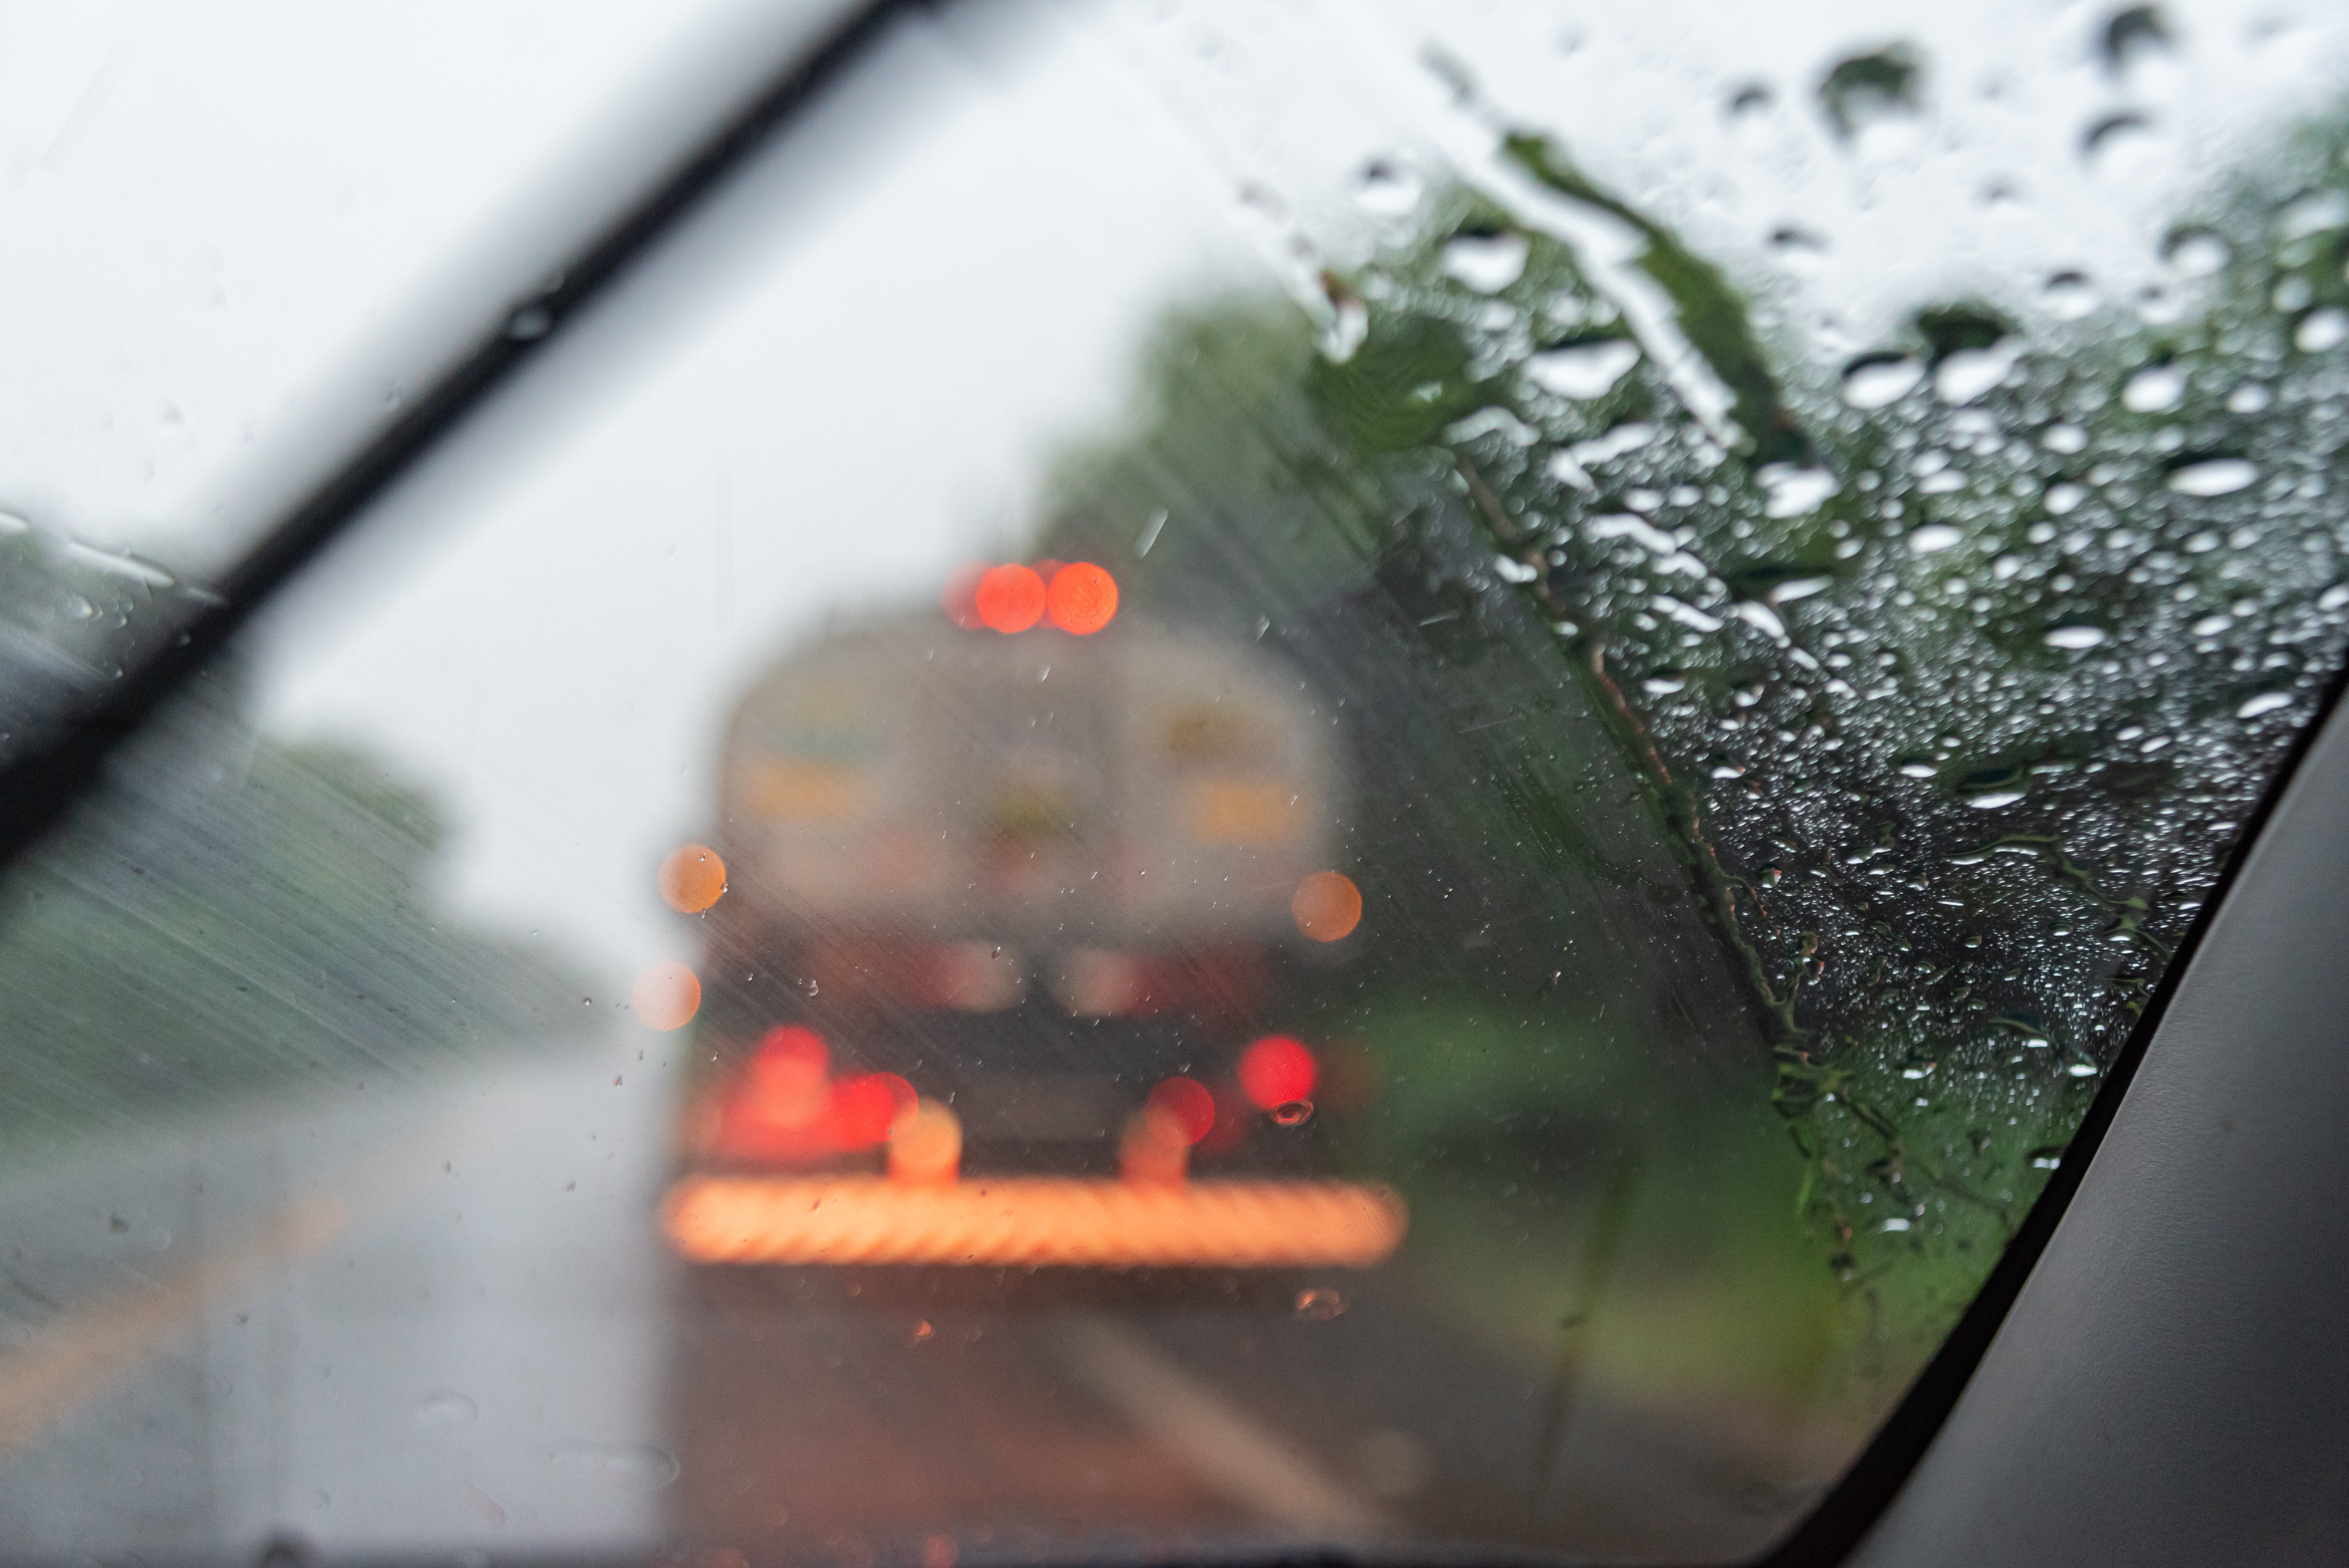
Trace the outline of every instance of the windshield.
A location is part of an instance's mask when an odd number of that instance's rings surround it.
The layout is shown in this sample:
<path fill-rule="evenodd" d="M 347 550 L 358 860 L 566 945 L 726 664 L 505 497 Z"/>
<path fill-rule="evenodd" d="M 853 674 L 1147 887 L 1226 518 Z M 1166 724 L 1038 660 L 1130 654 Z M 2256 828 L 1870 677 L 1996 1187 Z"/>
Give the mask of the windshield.
<path fill-rule="evenodd" d="M 2044 1185 L 2342 662 L 2349 589 L 2332 487 L 2349 366 L 2349 139 L 2337 28 L 2219 7 L 1757 22 L 1695 5 L 1569 24 L 1532 10 L 1107 7 L 965 8 L 896 25 L 386 495 L 111 758 L 102 781 L 0 880 L 0 1550 L 25 1560 L 665 1556 L 701 1563 L 1174 1559 L 1325 1550 L 1724 1563 L 1764 1553 L 1827 1494 L 1958 1320 Z M 28 500 L 0 537 L 10 712 L 74 715 L 209 591 L 77 542 Z"/>

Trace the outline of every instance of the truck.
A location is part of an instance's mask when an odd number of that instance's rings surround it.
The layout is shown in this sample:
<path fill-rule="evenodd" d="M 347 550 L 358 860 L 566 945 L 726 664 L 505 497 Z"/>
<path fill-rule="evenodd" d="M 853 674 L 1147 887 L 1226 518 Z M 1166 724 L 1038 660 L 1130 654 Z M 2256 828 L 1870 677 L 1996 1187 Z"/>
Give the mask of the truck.
<path fill-rule="evenodd" d="M 822 633 L 755 680 L 727 726 L 719 773 L 719 831 L 699 851 L 724 872 L 706 910 L 698 1080 L 687 1100 L 683 1171 L 667 1199 L 666 1229 L 679 1252 L 699 1263 L 1234 1266 L 1373 1264 L 1393 1251 L 1406 1222 L 1399 1199 L 1381 1185 L 1330 1179 L 1311 1126 L 1329 1066 L 1317 1044 L 1275 1027 L 1299 954 L 1341 954 L 1362 913 L 1359 890 L 1339 863 L 1347 778 L 1334 713 L 1280 660 L 1246 640 L 1117 608 L 1115 582 L 1091 562 L 967 573 L 936 611 L 885 614 Z"/>

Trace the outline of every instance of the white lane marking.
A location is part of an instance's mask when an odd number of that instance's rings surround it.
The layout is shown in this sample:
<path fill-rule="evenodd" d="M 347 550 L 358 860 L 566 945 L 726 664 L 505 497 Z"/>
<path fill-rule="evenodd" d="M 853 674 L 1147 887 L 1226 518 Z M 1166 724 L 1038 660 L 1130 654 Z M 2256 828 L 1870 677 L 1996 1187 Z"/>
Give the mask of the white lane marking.
<path fill-rule="evenodd" d="M 1088 1317 L 1071 1324 L 1065 1336 L 1075 1365 L 1097 1394 L 1138 1429 L 1172 1451 L 1207 1486 L 1260 1515 L 1302 1530 L 1353 1536 L 1381 1534 L 1391 1523 L 1381 1512 L 1333 1478 L 1297 1447 L 1252 1420 L 1214 1390 L 1129 1330 L 1102 1319 Z"/>

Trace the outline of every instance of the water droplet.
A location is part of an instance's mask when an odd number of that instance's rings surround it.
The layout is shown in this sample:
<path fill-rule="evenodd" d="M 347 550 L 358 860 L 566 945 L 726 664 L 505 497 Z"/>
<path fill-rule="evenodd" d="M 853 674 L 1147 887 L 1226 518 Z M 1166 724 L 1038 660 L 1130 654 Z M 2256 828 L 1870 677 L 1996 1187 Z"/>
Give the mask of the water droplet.
<path fill-rule="evenodd" d="M 1815 510 L 1840 489 L 1834 472 L 1823 467 L 1799 469 L 1788 464 L 1771 464 L 1759 470 L 1756 476 L 1769 495 L 1765 512 L 1774 519 L 1799 516 Z"/>
<path fill-rule="evenodd" d="M 1299 1099 L 1286 1102 L 1277 1107 L 1268 1114 L 1275 1124 L 1284 1128 L 1292 1128 L 1303 1125 L 1313 1114 L 1315 1108 L 1309 1100 Z"/>
<path fill-rule="evenodd" d="M 2220 457 L 2188 463 L 2173 470 L 2167 479 L 2168 488 L 2179 493 L 2201 497 L 2214 497 L 2236 492 L 2251 486 L 2259 478 L 2256 467 L 2245 459 Z"/>
<path fill-rule="evenodd" d="M 2064 1069 L 2067 1075 L 2075 1078 L 2086 1078 L 2095 1077 L 2099 1069 L 2092 1062 L 2082 1062 L 2069 1063 Z"/>
<path fill-rule="evenodd" d="M 1490 235 L 1461 235 L 1444 244 L 1440 261 L 1444 273 L 1480 293 L 1495 293 L 1513 284 L 1522 275 L 1529 253 L 1526 239 L 1512 232 Z"/>
<path fill-rule="evenodd" d="M 2146 116 L 2133 112 L 2125 111 L 2106 116 L 2091 124 L 2082 135 L 2081 149 L 2084 157 L 2098 160 L 2108 159 L 2135 144 L 2148 139 L 2151 126 Z"/>
<path fill-rule="evenodd" d="M 2107 72 L 2118 76 L 2142 58 L 2167 50 L 2170 45 L 2169 34 L 2158 6 L 2148 4 L 2130 6 L 2114 13 L 2105 26 L 2099 46 Z"/>
<path fill-rule="evenodd" d="M 2065 455 L 2075 454 L 2085 449 L 2087 444 L 2086 432 L 2082 427 L 2068 423 L 2059 423 L 2048 427 L 2042 436 L 2042 445 L 2048 450 Z"/>
<path fill-rule="evenodd" d="M 471 1425 L 477 1418 L 478 1408 L 474 1400 L 460 1392 L 443 1388 L 428 1393 L 419 1402 L 415 1410 L 415 1418 L 420 1425 L 436 1429 L 452 1429 Z"/>
<path fill-rule="evenodd" d="M 2141 413 L 2164 412 L 2176 408 L 2182 400 L 2187 385 L 2184 372 L 2173 365 L 2160 364 L 2140 368 L 2124 386 L 2121 396 L 2122 406 L 2131 411 Z"/>
<path fill-rule="evenodd" d="M 2108 634 L 2102 628 L 2091 625 L 2064 625 L 2049 630 L 2044 640 L 2048 646 L 2064 650 L 2079 651 L 2097 647 L 2108 640 Z"/>
<path fill-rule="evenodd" d="M 2327 231 L 2349 226 L 2349 195 L 2339 191 L 2325 191 L 2314 192 L 2296 200 L 2282 210 L 2276 220 L 2279 238 L 2288 242 Z"/>
<path fill-rule="evenodd" d="M 1366 210 L 1383 216 L 1402 216 L 1416 209 L 1422 197 L 1424 184 L 1413 171 L 1397 163 L 1383 160 L 1374 160 L 1362 168 L 1356 183 L 1356 200 Z"/>
<path fill-rule="evenodd" d="M 2241 414 L 2256 413 L 2266 409 L 2272 402 L 2272 394 L 2267 387 L 2256 382 L 2246 382 L 2230 393 L 2227 400 L 2227 407 L 2230 411 Z"/>
<path fill-rule="evenodd" d="M 2209 229 L 2191 228 L 2173 232 L 2163 250 L 2163 259 L 2185 276 L 2202 277 L 2215 274 L 2223 268 L 2230 257 L 2230 246 L 2216 233 Z"/>
<path fill-rule="evenodd" d="M 1891 1217 L 1881 1222 L 1881 1230 L 1887 1233 L 1905 1233 L 1910 1229 L 1910 1222 L 1909 1219 L 1900 1217 Z"/>
<path fill-rule="evenodd" d="M 1577 400 L 1595 399 L 1607 394 L 1642 356 L 1638 346 L 1629 339 L 1614 338 L 1552 349 L 1533 355 L 1524 364 L 1528 377 L 1547 391 Z"/>
<path fill-rule="evenodd" d="M 927 1319 L 917 1319 L 911 1332 L 910 1338 L 912 1343 L 920 1344 L 927 1342 L 936 1336 L 936 1326 Z"/>
<path fill-rule="evenodd" d="M 2255 717 L 2291 706 L 2293 700 L 2292 693 L 2277 691 L 2262 693 L 2253 696 L 2240 705 L 2236 711 L 2236 717 L 2242 718 Z"/>
<path fill-rule="evenodd" d="M 2294 331 L 2293 339 L 2295 346 L 2303 352 L 2315 353 L 2331 349 L 2349 341 L 2349 313 L 2335 306 L 2314 311 L 2302 319 Z"/>
<path fill-rule="evenodd" d="M 1838 136 L 1849 141 L 1871 126 L 1891 118 L 1915 116 L 1920 105 L 1923 68 L 1909 49 L 1899 45 L 1841 60 L 1829 71 L 1817 88 L 1820 105 Z"/>
<path fill-rule="evenodd" d="M 1843 399 L 1852 407 L 1865 410 L 1886 407 L 1904 397 L 1921 381 L 1925 366 L 1916 358 L 1894 355 L 1873 355 L 1855 360 L 1846 368 L 1842 380 Z"/>
<path fill-rule="evenodd" d="M 1934 373 L 1935 389 L 1943 400 L 1954 406 L 1972 402 L 2001 384 L 2013 368 L 2023 346 L 2009 338 L 1984 347 L 1959 349 L 1944 357 Z"/>
<path fill-rule="evenodd" d="M 2046 510 L 2053 516 L 2064 516 L 2075 510 L 2085 499 L 2087 492 L 2084 487 L 2076 483 L 2066 481 L 2049 486 L 2043 500 Z"/>
<path fill-rule="evenodd" d="M 2016 803 L 2024 798 L 2023 792 L 2013 790 L 1993 790 L 1969 796 L 1966 803 L 1973 809 L 1985 810 L 1998 809 Z"/>
<path fill-rule="evenodd" d="M 2055 274 L 2047 281 L 2043 296 L 2049 312 L 2061 320 L 2075 320 L 2085 316 L 2095 308 L 2097 298 L 2094 285 L 2085 274 L 2075 272 L 2064 272 Z"/>
<path fill-rule="evenodd" d="M 1296 1299 L 1295 1312 L 1298 1317 L 1309 1321 L 1328 1321 L 1342 1314 L 1348 1308 L 1340 1293 L 1334 1288 L 1315 1287 L 1300 1290 Z"/>
<path fill-rule="evenodd" d="M 1908 537 L 1908 547 L 1914 554 L 1935 553 L 1951 548 L 1961 542 L 1963 536 L 1960 530 L 1951 525 L 1935 523 L 1921 526 L 1912 531 Z"/>

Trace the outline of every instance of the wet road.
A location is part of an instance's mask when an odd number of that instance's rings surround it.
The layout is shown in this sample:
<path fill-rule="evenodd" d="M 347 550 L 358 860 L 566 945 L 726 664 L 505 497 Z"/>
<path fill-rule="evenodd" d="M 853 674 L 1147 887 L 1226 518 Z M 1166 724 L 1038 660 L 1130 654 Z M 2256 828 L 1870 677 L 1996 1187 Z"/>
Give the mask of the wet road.
<path fill-rule="evenodd" d="M 1748 1552 L 1790 1496 L 1754 1482 L 1754 1436 L 1720 1422 L 1612 1408 L 1587 1388 L 1557 1404 L 1550 1368 L 1511 1362 L 1447 1321 L 1420 1287 L 1413 1253 L 1368 1274 L 1066 1275 L 903 1270 L 684 1270 L 665 1255 L 649 1223 L 667 1171 L 670 1107 L 662 1072 L 630 1043 L 600 1040 L 456 1077 L 245 1108 L 176 1131 L 92 1140 L 0 1171 L 0 1557 L 137 1552 L 251 1561 L 270 1540 L 295 1540 L 332 1557 L 683 1553 L 718 1568 L 745 1558 L 836 1563 L 1036 1560 L 1249 1542 L 1516 1539 L 1604 1555 L 1696 1559 Z"/>

